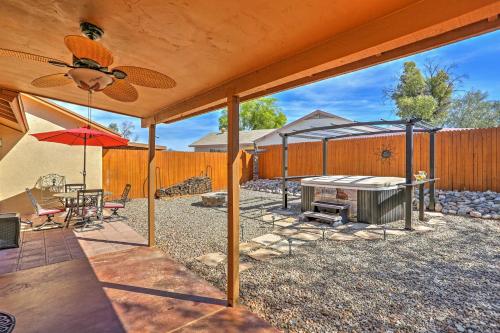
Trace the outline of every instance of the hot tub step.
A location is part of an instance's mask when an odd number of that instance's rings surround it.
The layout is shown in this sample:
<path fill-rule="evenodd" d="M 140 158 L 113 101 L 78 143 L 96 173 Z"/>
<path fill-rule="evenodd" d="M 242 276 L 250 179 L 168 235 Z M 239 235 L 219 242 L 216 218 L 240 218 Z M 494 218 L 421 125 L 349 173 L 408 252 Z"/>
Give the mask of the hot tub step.
<path fill-rule="evenodd" d="M 342 221 L 342 217 L 340 215 L 334 214 L 321 213 L 317 212 L 307 211 L 302 214 L 308 218 L 312 218 L 316 219 L 330 223 L 339 222 L 337 221 Z"/>
<path fill-rule="evenodd" d="M 317 201 L 315 201 L 310 204 L 314 207 L 329 209 L 343 210 L 349 208 L 349 205 L 338 204 L 329 202 Z"/>

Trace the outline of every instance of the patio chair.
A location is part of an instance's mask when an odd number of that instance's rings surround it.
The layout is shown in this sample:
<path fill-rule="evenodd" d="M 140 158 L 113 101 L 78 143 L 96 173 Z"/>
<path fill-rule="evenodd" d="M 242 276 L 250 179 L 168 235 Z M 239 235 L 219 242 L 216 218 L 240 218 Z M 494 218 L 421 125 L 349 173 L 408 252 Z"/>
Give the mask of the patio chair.
<path fill-rule="evenodd" d="M 109 209 L 112 211 L 112 216 L 119 216 L 118 214 L 118 210 L 121 209 L 125 208 L 125 205 L 128 199 L 129 191 L 130 193 L 131 186 L 130 184 L 126 184 L 123 191 L 120 199 L 115 201 L 106 202 L 103 207 Z"/>
<path fill-rule="evenodd" d="M 93 226 L 96 228 L 103 228 L 102 223 L 104 218 L 103 211 L 103 189 L 91 189 L 87 190 L 81 190 L 77 191 L 77 215 L 82 219 L 81 232 L 88 226 Z M 100 223 L 95 223 L 100 220 Z"/>
<path fill-rule="evenodd" d="M 36 183 L 35 187 L 41 191 L 41 200 L 42 204 L 47 205 L 51 205 L 59 202 L 60 201 L 52 196 L 55 193 L 61 193 L 64 189 L 66 180 L 64 176 L 56 174 L 50 174 L 43 176 L 39 177 Z"/>
<path fill-rule="evenodd" d="M 42 216 L 47 218 L 46 219 L 42 224 L 35 228 L 35 230 L 39 230 L 44 227 L 50 225 L 59 226 L 57 227 L 62 227 L 62 223 L 55 222 L 53 219 L 55 214 L 64 212 L 66 210 L 57 208 L 51 209 L 46 209 L 41 207 L 34 196 L 29 188 L 25 188 L 26 192 L 34 208 L 37 215 L 37 216 L 42 217 Z M 31 221 L 30 222 L 32 225 Z"/>

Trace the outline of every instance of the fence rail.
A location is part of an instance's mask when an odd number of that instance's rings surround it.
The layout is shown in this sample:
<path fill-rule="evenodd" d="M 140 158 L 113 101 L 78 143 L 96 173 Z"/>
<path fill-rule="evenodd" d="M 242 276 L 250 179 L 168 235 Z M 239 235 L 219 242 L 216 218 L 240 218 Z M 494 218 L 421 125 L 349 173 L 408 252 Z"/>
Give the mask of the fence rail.
<path fill-rule="evenodd" d="M 500 128 L 489 128 L 485 129 L 442 130 L 436 134 L 436 166 L 437 188 L 449 190 L 460 190 L 483 191 L 490 190 L 500 192 Z M 405 146 L 404 135 L 392 135 L 362 138 L 328 141 L 327 174 L 390 176 L 405 176 Z M 290 176 L 322 173 L 322 146 L 320 142 L 289 144 L 289 172 Z M 259 155 L 259 178 L 265 178 L 281 177 L 282 152 L 281 145 L 267 146 L 263 154 Z M 414 170 L 429 170 L 429 134 L 418 133 L 414 138 Z M 385 150 L 390 152 L 390 157 L 384 159 L 381 154 Z"/>
<path fill-rule="evenodd" d="M 156 188 L 169 186 L 183 181 L 188 178 L 195 176 L 207 175 L 211 178 L 214 191 L 227 188 L 227 153 L 197 152 L 156 152 Z M 115 197 L 119 195 L 127 183 L 132 185 L 130 198 L 141 198 L 147 196 L 147 166 L 148 152 L 143 150 L 111 149 L 103 149 L 102 170 L 102 182 L 104 190 L 112 192 Z M 242 151 L 240 161 L 240 183 L 251 179 L 253 166 L 251 155 Z"/>

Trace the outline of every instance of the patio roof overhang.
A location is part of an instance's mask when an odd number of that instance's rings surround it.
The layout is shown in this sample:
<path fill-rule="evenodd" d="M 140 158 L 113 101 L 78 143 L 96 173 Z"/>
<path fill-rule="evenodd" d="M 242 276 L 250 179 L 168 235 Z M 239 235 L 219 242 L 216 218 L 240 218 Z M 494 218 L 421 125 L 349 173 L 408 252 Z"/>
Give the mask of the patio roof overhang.
<path fill-rule="evenodd" d="M 345 0 L 326 2 L 322 0 L 308 1 L 230 1 L 186 3 L 166 3 L 160 0 L 149 0 L 125 5 L 121 3 L 84 0 L 77 2 L 59 1 L 47 2 L 40 0 L 31 1 L 5 0 L 0 3 L 0 19 L 3 27 L 0 42 L 2 48 L 34 53 L 69 61 L 70 54 L 63 44 L 64 35 L 79 34 L 79 22 L 86 20 L 101 26 L 105 32 L 101 43 L 113 52 L 116 65 L 132 65 L 150 68 L 166 73 L 177 81 L 177 86 L 166 91 L 139 87 L 139 99 L 131 104 L 112 100 L 101 94 L 95 94 L 93 104 L 97 108 L 142 118 L 143 126 L 164 122 L 172 122 L 226 106 L 228 95 L 238 95 L 242 101 L 349 72 L 497 29 L 499 25 L 500 0 L 455 1 L 437 0 L 392 0 L 373 2 Z M 35 88 L 29 83 L 39 76 L 62 72 L 59 68 L 44 64 L 5 58 L 0 58 L 0 87 L 82 105 L 87 102 L 87 95 L 73 85 L 55 88 Z"/>

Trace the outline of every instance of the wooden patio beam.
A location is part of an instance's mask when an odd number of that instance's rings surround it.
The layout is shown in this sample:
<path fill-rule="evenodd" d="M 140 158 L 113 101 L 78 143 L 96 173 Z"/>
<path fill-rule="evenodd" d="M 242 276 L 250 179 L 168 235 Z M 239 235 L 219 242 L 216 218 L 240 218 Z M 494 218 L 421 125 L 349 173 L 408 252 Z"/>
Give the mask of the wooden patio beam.
<path fill-rule="evenodd" d="M 398 11 L 375 20 L 364 25 L 337 35 L 316 46 L 264 67 L 226 82 L 186 100 L 161 108 L 151 117 L 142 119 L 142 126 L 146 127 L 153 123 L 160 123 L 181 115 L 185 117 L 190 113 L 203 109 L 207 110 L 224 102 L 228 91 L 244 96 L 246 92 L 257 90 L 256 94 L 261 94 L 267 85 L 291 78 L 290 82 L 295 82 L 287 88 L 296 87 L 298 82 L 293 80 L 293 76 L 302 76 L 299 80 L 304 84 L 318 80 L 311 71 L 320 72 L 338 67 L 338 62 L 350 63 L 367 58 L 380 56 L 389 51 L 412 44 L 416 46 L 415 51 L 407 50 L 400 57 L 489 31 L 490 27 L 498 28 L 498 19 L 494 19 L 500 12 L 500 2 L 491 0 L 479 0 L 473 1 L 463 0 L 455 1 L 452 6 L 447 0 L 423 0 L 414 3 Z M 418 46 L 417 42 L 451 32 L 451 36 L 442 40 L 438 38 L 428 44 Z M 459 34 L 452 33 L 465 26 L 470 26 Z M 386 60 L 394 59 L 395 55 L 391 55 Z M 479 30 L 474 24 L 479 23 Z M 356 66 L 351 72 L 360 68 Z"/>
<path fill-rule="evenodd" d="M 149 126 L 148 154 L 148 246 L 151 247 L 155 246 L 155 203 L 156 181 L 155 177 L 156 175 L 155 171 L 156 167 L 155 159 L 156 151 L 155 138 L 156 126 L 157 125 L 153 124 Z"/>
<path fill-rule="evenodd" d="M 227 219 L 228 240 L 227 249 L 227 300 L 228 306 L 232 307 L 237 305 L 239 300 L 239 235 L 240 230 L 239 219 L 239 191 L 239 165 L 240 161 L 239 138 L 239 96 L 230 96 L 227 101 L 228 105 L 228 128 L 227 135 L 228 139 L 227 150 L 227 179 L 228 189 L 227 204 L 228 208 Z"/>

